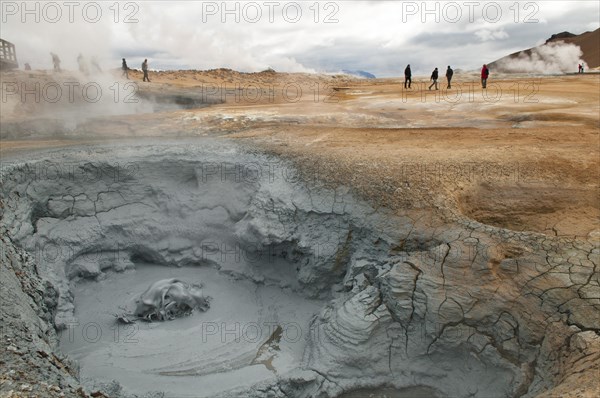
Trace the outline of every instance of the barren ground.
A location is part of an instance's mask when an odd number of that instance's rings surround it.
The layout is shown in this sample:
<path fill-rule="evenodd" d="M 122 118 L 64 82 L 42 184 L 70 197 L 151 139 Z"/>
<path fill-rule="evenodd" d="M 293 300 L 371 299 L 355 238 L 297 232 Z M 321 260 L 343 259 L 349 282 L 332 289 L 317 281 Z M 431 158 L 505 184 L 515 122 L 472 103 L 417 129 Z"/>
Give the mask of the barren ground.
<path fill-rule="evenodd" d="M 442 308 L 450 296 L 461 309 L 459 320 L 443 325 L 477 327 L 479 321 L 492 329 L 515 330 L 510 344 L 490 338 L 479 353 L 490 345 L 522 371 L 524 381 L 513 389 L 519 397 L 531 386 L 551 386 L 541 396 L 597 397 L 600 350 L 598 343 L 598 246 L 600 242 L 600 74 L 557 76 L 492 76 L 484 93 L 475 74 L 458 74 L 450 91 L 441 78 L 439 91 L 428 91 L 426 78 L 415 77 L 412 90 L 403 90 L 400 79 L 360 80 L 345 76 L 286 75 L 269 72 L 242 74 L 226 70 L 151 73 L 152 83 L 142 83 L 140 72 L 131 71 L 141 102 L 135 105 L 107 102 L 80 104 L 74 109 L 62 99 L 58 103 L 22 101 L 20 95 L 3 95 L 0 153 L 4 159 L 15 160 L 43 150 L 76 146 L 93 149 L 96 144 L 108 144 L 123 148 L 136 143 L 181 140 L 200 147 L 205 139 L 230 140 L 252 151 L 273 154 L 292 162 L 306 180 L 317 180 L 344 196 L 346 189 L 374 207 L 414 221 L 414 228 L 456 230 L 461 239 L 501 239 L 499 258 L 485 259 L 481 274 L 469 273 L 470 269 L 416 262 L 418 266 L 395 265 L 386 277 L 398 303 L 408 294 L 412 303 L 409 325 L 416 313 L 415 298 L 419 276 L 433 278 L 419 286 L 426 294 L 446 296 L 435 310 L 445 317 L 460 311 Z M 39 72 L 2 72 L 2 83 L 64 82 L 77 76 Z M 361 309 L 371 288 L 350 280 L 360 292 L 342 304 Z M 514 326 L 499 319 L 506 313 L 518 320 L 525 313 L 531 323 Z M 403 291 L 416 268 L 412 292 Z M 499 318 L 489 327 L 488 312 L 495 312 Z M 15 280 L 24 274 L 13 264 Z M 430 316 L 433 301 L 422 306 Z M 504 268 L 516 261 L 516 273 Z M 512 357 L 512 345 L 522 357 Z M 37 383 L 34 375 L 21 380 Z M 317 360 L 327 364 L 328 354 Z M 413 248 L 414 253 L 432 248 Z M 573 251 L 572 257 L 560 257 Z"/>
<path fill-rule="evenodd" d="M 578 236 L 598 235 L 599 198 L 598 194 L 600 75 L 535 77 L 510 78 L 506 76 L 491 79 L 487 92 L 482 92 L 475 75 L 457 76 L 453 89 L 446 91 L 444 82 L 440 79 L 440 91 L 427 91 L 427 79 L 415 77 L 412 90 L 403 91 L 400 79 L 359 80 L 343 76 L 286 75 L 273 73 L 243 74 L 227 70 L 164 72 L 152 75 L 152 83 L 139 83 L 139 92 L 159 96 L 168 94 L 197 95 L 203 89 L 212 93 L 219 87 L 229 90 L 217 96 L 226 102 L 199 109 L 93 118 L 80 122 L 77 129 L 64 134 L 37 131 L 35 126 L 27 126 L 32 132 L 23 136 L 3 134 L 0 150 L 2 154 L 133 137 L 223 136 L 250 143 L 291 159 L 329 182 L 351 186 L 367 198 L 394 209 L 405 209 L 409 206 L 441 207 L 485 223 L 520 231 L 535 231 L 551 235 Z M 29 119 L 35 107 L 17 102 L 13 112 L 3 112 L 3 121 L 18 123 Z M 3 74 L 3 81 L 28 81 L 25 74 Z M 58 116 L 47 103 L 48 119 Z M 133 71 L 130 78 L 138 81 L 141 73 Z M 41 74 L 41 79 L 51 79 L 51 75 Z"/>

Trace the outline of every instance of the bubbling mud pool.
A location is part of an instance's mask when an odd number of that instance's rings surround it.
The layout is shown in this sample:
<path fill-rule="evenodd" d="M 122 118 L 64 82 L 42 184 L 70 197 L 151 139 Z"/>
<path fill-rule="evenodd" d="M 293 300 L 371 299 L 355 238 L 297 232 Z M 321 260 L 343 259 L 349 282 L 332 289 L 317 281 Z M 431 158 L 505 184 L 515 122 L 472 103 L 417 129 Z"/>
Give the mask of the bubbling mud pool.
<path fill-rule="evenodd" d="M 99 282 L 79 282 L 74 290 L 75 315 L 78 323 L 71 326 L 61 334 L 61 350 L 79 362 L 85 383 L 103 382 L 109 383 L 113 380 L 129 380 L 126 388 L 137 393 L 156 391 L 167 391 L 169 396 L 192 396 L 199 391 L 208 396 L 219 392 L 233 381 L 248 385 L 269 379 L 275 374 L 285 372 L 301 361 L 310 319 L 323 306 L 323 301 L 306 299 L 288 289 L 222 274 L 212 267 L 187 267 L 177 268 L 137 263 L 136 269 L 120 273 L 111 273 Z M 131 324 L 116 324 L 114 314 L 123 303 L 132 302 L 136 292 L 160 278 L 166 277 L 205 283 L 204 291 L 213 298 L 210 309 L 205 312 L 195 312 L 190 316 L 166 322 L 138 322 Z M 277 264 L 271 271 L 282 271 L 285 264 Z"/>
<path fill-rule="evenodd" d="M 234 145 L 229 141 L 203 139 L 180 142 L 157 141 L 126 146 L 100 145 L 34 153 L 35 159 L 10 159 L 2 171 L 3 232 L 33 257 L 38 274 L 59 292 L 51 323 L 61 331 L 58 350 L 79 362 L 79 379 L 89 391 L 100 389 L 112 396 L 221 397 L 351 397 L 359 395 L 485 397 L 531 396 L 552 383 L 545 375 L 552 368 L 551 351 L 544 344 L 551 315 L 575 336 L 580 325 L 581 338 L 594 327 L 593 309 L 580 295 L 591 279 L 582 274 L 580 286 L 562 288 L 560 296 L 552 296 L 550 287 L 564 282 L 549 278 L 547 266 L 569 250 L 570 256 L 588 258 L 591 248 L 555 245 L 542 250 L 542 243 L 550 239 L 473 223 L 440 223 L 426 211 L 398 215 L 357 200 L 346 187 L 327 187 L 314 175 L 304 175 L 282 160 Z M 172 278 L 203 286 L 203 294 L 212 297 L 209 309 L 162 322 L 119 323 L 116 318 L 155 282 Z M 510 288 L 499 289 L 499 281 L 509 278 Z M 534 284 L 530 294 L 522 294 L 520 287 Z M 546 290 L 542 295 L 534 287 L 541 280 Z"/>

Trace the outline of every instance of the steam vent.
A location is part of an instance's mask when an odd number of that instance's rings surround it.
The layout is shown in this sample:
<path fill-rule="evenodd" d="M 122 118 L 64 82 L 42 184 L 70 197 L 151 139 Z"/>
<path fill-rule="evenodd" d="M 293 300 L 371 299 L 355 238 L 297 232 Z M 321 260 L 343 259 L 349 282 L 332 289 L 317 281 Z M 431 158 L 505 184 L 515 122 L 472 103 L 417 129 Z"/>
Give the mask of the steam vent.
<path fill-rule="evenodd" d="M 470 11 L 459 2 L 281 2 L 116 2 L 78 4 L 2 2 L 2 42 L 0 81 L 0 397 L 159 398 L 595 398 L 600 396 L 600 123 L 599 8 L 594 2 L 532 3 L 484 2 Z M 568 30 L 548 38 L 547 26 Z"/>

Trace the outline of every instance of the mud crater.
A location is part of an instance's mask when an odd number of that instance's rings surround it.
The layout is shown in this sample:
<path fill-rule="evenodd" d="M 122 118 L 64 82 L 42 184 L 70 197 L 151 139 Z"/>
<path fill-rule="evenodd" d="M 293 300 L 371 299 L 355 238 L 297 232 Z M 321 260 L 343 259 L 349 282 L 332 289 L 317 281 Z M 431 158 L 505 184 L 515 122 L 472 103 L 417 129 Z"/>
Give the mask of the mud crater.
<path fill-rule="evenodd" d="M 61 331 L 56 349 L 80 363 L 79 379 L 88 390 L 101 389 L 114 397 L 159 393 L 174 397 L 195 396 L 353 397 L 365 393 L 403 397 L 412 394 L 464 397 L 495 397 L 530 396 L 553 385 L 545 376 L 553 360 L 543 354 L 548 315 L 538 308 L 562 308 L 558 319 L 582 331 L 594 330 L 593 306 L 580 303 L 582 289 L 593 289 L 594 280 L 582 263 L 579 281 L 556 297 L 534 289 L 528 296 L 509 290 L 498 295 L 498 280 L 514 278 L 514 286 L 523 286 L 548 273 L 548 258 L 535 236 L 518 236 L 478 224 L 433 226 L 420 223 L 418 215 L 399 216 L 380 211 L 353 197 L 348 189 L 323 187 L 315 176 L 303 175 L 282 160 L 254 153 L 221 141 L 202 140 L 185 143 L 146 143 L 127 148 L 112 146 L 70 149 L 36 155 L 38 160 L 12 159 L 3 170 L 2 203 L 3 232 L 33 257 L 38 274 L 59 292 L 51 323 Z M 210 309 L 165 322 L 117 323 L 115 315 L 150 285 L 170 277 L 201 284 L 212 300 Z M 594 249 L 580 246 L 583 260 Z M 522 274 L 522 264 L 529 264 L 530 269 Z M 503 250 L 487 250 L 494 245 Z"/>

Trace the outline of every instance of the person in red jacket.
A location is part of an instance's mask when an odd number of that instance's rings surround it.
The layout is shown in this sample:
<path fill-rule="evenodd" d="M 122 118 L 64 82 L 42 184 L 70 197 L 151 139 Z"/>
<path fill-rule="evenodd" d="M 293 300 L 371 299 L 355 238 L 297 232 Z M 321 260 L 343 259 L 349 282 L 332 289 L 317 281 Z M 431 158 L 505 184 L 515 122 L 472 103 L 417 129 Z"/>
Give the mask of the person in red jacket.
<path fill-rule="evenodd" d="M 486 90 L 487 80 L 489 76 L 489 70 L 487 66 L 487 65 L 484 64 L 482 69 L 481 74 L 482 88 Z"/>

